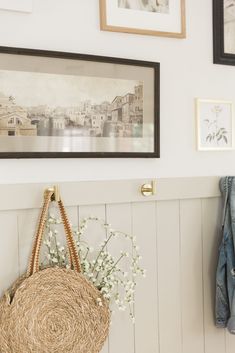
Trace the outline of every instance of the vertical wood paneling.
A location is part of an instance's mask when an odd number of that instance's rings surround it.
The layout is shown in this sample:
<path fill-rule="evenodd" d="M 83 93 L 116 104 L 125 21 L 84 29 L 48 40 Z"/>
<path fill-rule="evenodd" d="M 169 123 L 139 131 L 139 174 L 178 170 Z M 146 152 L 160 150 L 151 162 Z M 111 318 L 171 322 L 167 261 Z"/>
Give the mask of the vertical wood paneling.
<path fill-rule="evenodd" d="M 18 218 L 18 222 L 19 244 L 19 264 L 20 274 L 22 274 L 26 272 L 27 267 L 32 247 L 32 243 L 35 236 L 36 228 L 39 216 L 39 210 L 37 209 L 34 209 L 30 210 L 24 210 L 19 212 Z"/>
<path fill-rule="evenodd" d="M 2 211 L 0 214 L 0 225 L 1 235 L 0 258 L 0 295 L 4 294 L 3 293 L 12 283 L 18 277 L 19 273 L 18 244 L 17 216 L 17 213 L 13 211 L 7 212 L 9 211 Z"/>
<path fill-rule="evenodd" d="M 226 349 L 226 353 L 234 353 L 235 349 L 235 339 L 234 335 L 230 334 L 228 330 L 227 329 L 223 332 L 225 333 L 225 337 L 226 343 L 225 342 Z"/>
<path fill-rule="evenodd" d="M 111 330 L 109 340 L 109 345 L 110 353 L 135 353 L 134 336 L 134 327 L 128 315 L 128 311 L 124 312 L 120 311 L 113 315 L 112 322 Z M 108 223 L 110 223 L 114 229 L 129 233 L 130 235 L 132 232 L 132 224 L 131 204 L 114 204 L 112 205 L 107 205 L 106 211 L 107 219 Z M 113 255 L 119 256 L 121 251 L 123 250 L 123 245 L 125 242 L 125 238 L 121 241 L 117 239 L 107 248 L 111 251 Z"/>
<path fill-rule="evenodd" d="M 142 258 L 142 266 L 147 269 L 147 278 L 139 280 L 136 293 L 135 312 L 136 321 L 134 327 L 129 318 L 128 312 L 121 312 L 116 309 L 112 321 L 110 336 L 101 353 L 233 353 L 235 349 L 235 338 L 225 330 L 215 328 L 214 319 L 215 274 L 218 256 L 218 247 L 220 239 L 221 198 L 202 199 L 197 198 L 185 200 L 173 200 L 129 203 L 67 207 L 71 223 L 76 226 L 81 219 L 92 216 L 105 220 L 111 224 L 113 228 L 136 236 Z M 8 287 L 20 273 L 25 272 L 39 216 L 40 209 L 30 209 L 18 211 L 0 211 L 0 227 L 2 235 L 0 246 L 0 293 Z M 106 235 L 106 231 L 95 222 L 90 222 L 85 233 L 85 238 L 92 247 L 96 248 Z M 123 237 L 115 240 L 108 249 L 115 255 L 119 255 L 126 241 Z M 125 248 L 131 252 L 130 244 Z M 57 214 L 56 210 L 52 211 Z"/>
<path fill-rule="evenodd" d="M 156 207 L 155 202 L 149 202 L 147 203 L 134 203 L 132 206 L 132 211 L 133 233 L 136 236 L 142 258 L 141 266 L 148 272 L 146 278 L 140 280 L 136 289 L 135 302 L 135 353 L 141 353 L 145 352 L 152 353 L 159 353 L 158 312 L 158 299 L 157 276 L 157 256 L 156 211 Z"/>
<path fill-rule="evenodd" d="M 99 245 L 106 237 L 106 232 L 103 227 L 100 226 L 99 222 L 88 222 L 88 227 L 84 234 L 84 239 L 88 242 L 90 246 L 96 249 Z M 93 217 L 97 217 L 102 220 L 105 220 L 106 216 L 105 207 L 105 205 L 96 205 L 92 206 L 80 206 L 79 209 L 79 224 L 84 218 Z M 102 353 L 108 353 L 109 351 L 109 340 L 107 340 L 101 352 Z"/>
<path fill-rule="evenodd" d="M 202 199 L 202 214 L 203 248 L 203 267 L 204 311 L 205 346 L 205 353 L 212 353 L 217 352 L 222 353 L 226 353 L 225 338 L 225 330 L 216 328 L 214 324 L 215 304 L 215 280 L 218 255 L 219 242 L 221 241 L 220 227 L 221 219 L 221 203 L 219 198 Z"/>
<path fill-rule="evenodd" d="M 201 211 L 201 202 L 199 198 L 195 200 L 185 200 L 180 202 L 180 217 L 181 239 L 181 256 L 182 306 L 182 314 L 183 346 L 182 353 L 204 353 L 203 300 L 202 267 L 202 234 Z"/>
<path fill-rule="evenodd" d="M 178 353 L 182 353 L 181 328 L 181 312 L 180 265 L 180 244 L 179 221 L 179 201 L 164 201 L 160 202 L 157 202 L 157 227 L 158 263 L 158 275 L 159 309 L 160 346 L 160 353 L 167 353 L 171 352 Z"/>

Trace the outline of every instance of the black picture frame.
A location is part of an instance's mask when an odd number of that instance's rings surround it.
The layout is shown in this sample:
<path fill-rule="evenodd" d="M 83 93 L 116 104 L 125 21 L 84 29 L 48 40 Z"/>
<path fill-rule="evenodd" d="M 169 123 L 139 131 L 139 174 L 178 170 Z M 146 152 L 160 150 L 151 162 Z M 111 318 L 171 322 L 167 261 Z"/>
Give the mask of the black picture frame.
<path fill-rule="evenodd" d="M 137 68 L 151 68 L 153 73 L 153 95 L 154 99 L 153 104 L 153 110 L 154 114 L 153 119 L 154 128 L 153 135 L 153 150 L 149 152 L 99 152 L 101 151 L 93 152 L 80 152 L 78 151 L 74 152 L 50 151 L 46 152 L 16 151 L 0 151 L 0 158 L 160 158 L 160 63 L 154 62 L 137 60 L 102 56 L 82 54 L 66 52 L 21 48 L 9 47 L 0 46 L 0 55 L 5 54 L 9 54 L 15 56 L 40 57 L 53 59 L 53 58 L 62 60 L 67 59 L 71 60 L 92 62 L 123 65 L 127 65 L 131 67 L 135 66 Z"/>
<path fill-rule="evenodd" d="M 214 63 L 217 64 L 226 65 L 230 65 L 234 66 L 235 64 L 235 54 L 226 53 L 224 49 L 224 0 L 213 0 L 213 55 Z"/>

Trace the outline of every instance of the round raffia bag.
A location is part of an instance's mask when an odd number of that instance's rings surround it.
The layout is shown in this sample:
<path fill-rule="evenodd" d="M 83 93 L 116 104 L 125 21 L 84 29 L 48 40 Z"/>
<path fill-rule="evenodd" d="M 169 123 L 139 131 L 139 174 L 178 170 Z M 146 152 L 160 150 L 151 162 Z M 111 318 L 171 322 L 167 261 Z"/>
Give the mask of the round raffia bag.
<path fill-rule="evenodd" d="M 62 201 L 58 201 L 61 217 L 64 225 L 69 255 L 70 269 L 52 267 L 40 270 L 39 265 L 39 258 L 41 245 L 50 202 L 54 192 L 49 190 L 45 194 L 45 198 L 31 257 L 26 275 L 18 279 L 0 300 L 0 353 L 99 353 L 107 337 L 110 323 L 110 313 L 108 304 L 101 294 L 81 273 L 81 266 L 70 225 Z M 98 297 L 102 300 L 102 306 L 97 302 Z"/>

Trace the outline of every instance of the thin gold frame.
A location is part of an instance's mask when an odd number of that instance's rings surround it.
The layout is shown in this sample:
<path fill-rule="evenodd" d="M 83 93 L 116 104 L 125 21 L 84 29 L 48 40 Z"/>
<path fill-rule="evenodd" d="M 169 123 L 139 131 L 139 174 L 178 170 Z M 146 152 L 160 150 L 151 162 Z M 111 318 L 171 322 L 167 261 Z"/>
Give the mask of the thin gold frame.
<path fill-rule="evenodd" d="M 182 39 L 186 38 L 186 17 L 185 0 L 181 0 L 181 31 L 180 33 L 159 31 L 149 30 L 142 29 L 117 26 L 107 25 L 107 21 L 106 0 L 100 0 L 100 29 L 105 31 L 120 32 L 146 35 L 157 36 L 168 37 Z"/>

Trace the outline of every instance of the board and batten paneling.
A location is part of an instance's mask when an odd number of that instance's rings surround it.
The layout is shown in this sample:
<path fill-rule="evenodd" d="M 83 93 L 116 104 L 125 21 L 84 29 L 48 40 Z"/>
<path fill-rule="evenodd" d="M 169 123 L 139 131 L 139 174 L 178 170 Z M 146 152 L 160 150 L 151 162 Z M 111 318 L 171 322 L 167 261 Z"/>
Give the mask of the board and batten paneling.
<path fill-rule="evenodd" d="M 142 265 L 147 271 L 147 276 L 138 283 L 135 298 L 135 325 L 128 319 L 128 313 L 116 311 L 113 317 L 109 337 L 101 353 L 233 353 L 235 349 L 235 337 L 230 335 L 223 329 L 217 329 L 214 325 L 214 307 L 215 275 L 220 237 L 221 200 L 217 177 L 206 177 L 204 178 L 178 178 L 157 180 L 157 194 L 146 198 L 140 194 L 140 186 L 149 180 L 134 180 L 61 183 L 60 188 L 72 224 L 76 226 L 85 218 L 92 216 L 111 224 L 113 228 L 136 236 L 142 257 Z M 2 294 L 17 276 L 25 271 L 39 214 L 43 190 L 51 185 L 39 184 L 0 185 L 0 227 L 1 231 L 0 248 L 0 293 Z M 96 248 L 106 236 L 106 231 L 96 221 L 90 221 L 85 236 L 92 247 Z M 109 246 L 109 250 L 118 255 L 125 242 L 121 237 Z M 56 209 L 52 208 L 50 212 L 57 213 Z"/>

